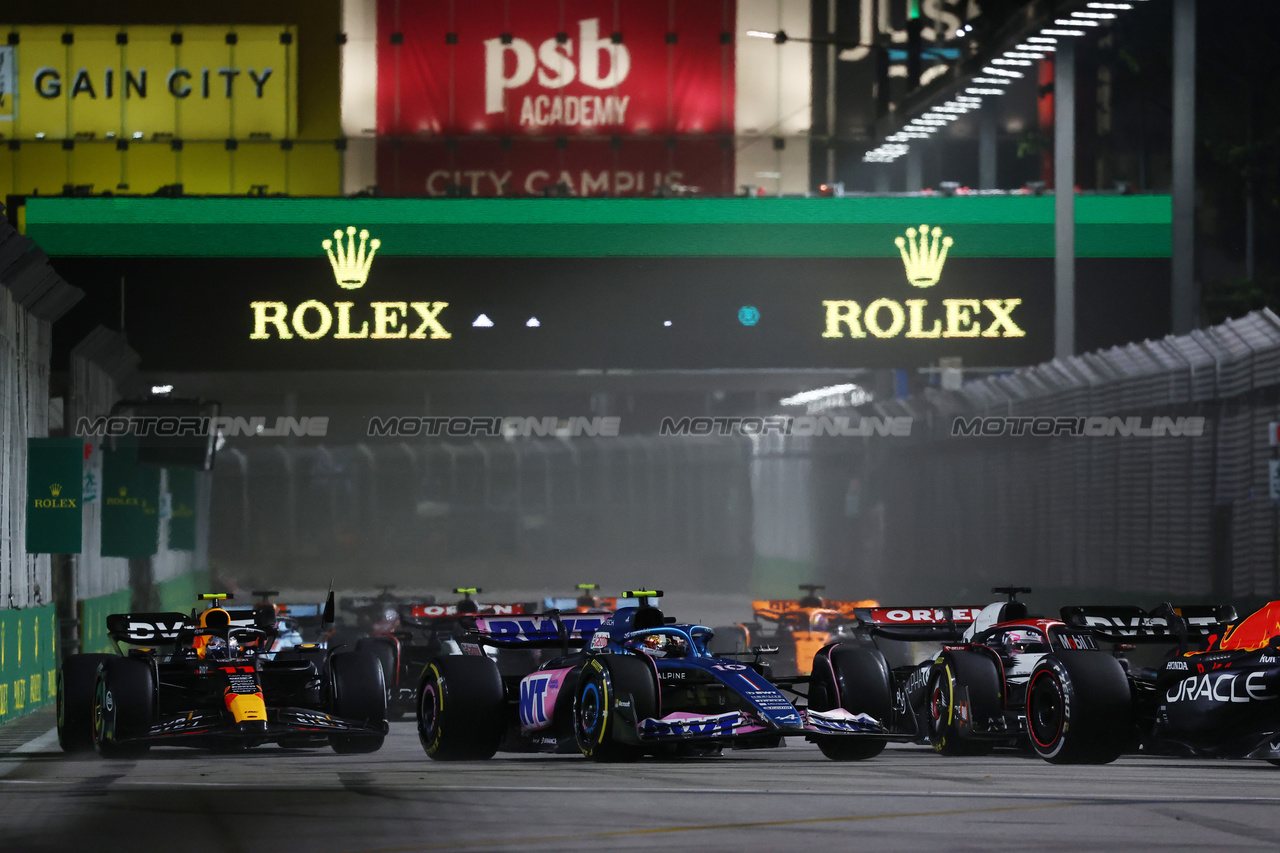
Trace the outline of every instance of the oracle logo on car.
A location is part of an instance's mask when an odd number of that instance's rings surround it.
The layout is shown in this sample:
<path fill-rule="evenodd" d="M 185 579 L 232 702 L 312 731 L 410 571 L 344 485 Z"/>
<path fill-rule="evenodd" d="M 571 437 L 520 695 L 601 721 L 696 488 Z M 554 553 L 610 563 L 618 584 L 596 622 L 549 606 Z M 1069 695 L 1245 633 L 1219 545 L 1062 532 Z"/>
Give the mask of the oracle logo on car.
<path fill-rule="evenodd" d="M 529 41 L 511 36 L 485 39 L 485 114 L 503 113 L 506 108 L 506 92 L 536 82 L 539 87 L 552 92 L 563 89 L 576 80 L 584 86 L 600 91 L 614 89 L 626 79 L 631 69 L 630 52 L 624 44 L 612 42 L 610 35 L 600 36 L 600 18 L 578 20 L 578 39 L 549 37 L 535 50 Z M 566 97 L 546 95 L 526 95 L 520 111 L 520 124 L 602 126 L 623 124 L 630 97 L 614 94 L 602 96 Z"/>
<path fill-rule="evenodd" d="M 1213 675 L 1191 676 L 1182 680 L 1166 692 L 1166 699 L 1169 703 L 1201 700 L 1228 703 L 1242 703 L 1275 699 L 1276 694 L 1266 692 L 1264 672 L 1240 673 L 1224 672 Z"/>

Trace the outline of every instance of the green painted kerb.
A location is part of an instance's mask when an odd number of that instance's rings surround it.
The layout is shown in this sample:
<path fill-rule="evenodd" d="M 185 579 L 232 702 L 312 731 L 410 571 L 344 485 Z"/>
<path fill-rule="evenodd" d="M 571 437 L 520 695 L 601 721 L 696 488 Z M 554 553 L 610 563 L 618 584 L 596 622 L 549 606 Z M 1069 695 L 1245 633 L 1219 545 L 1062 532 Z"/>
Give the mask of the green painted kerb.
<path fill-rule="evenodd" d="M 56 686 L 56 620 L 54 606 L 16 610 L 0 610 L 0 725 L 54 701 Z"/>
<path fill-rule="evenodd" d="M 955 257 L 1052 257 L 1054 249 L 1052 196 L 819 199 L 571 199 L 567 200 L 287 199 L 29 198 L 26 203 L 26 233 L 51 256 L 254 257 L 324 257 L 321 243 L 336 228 L 363 227 L 381 242 L 380 254 L 406 256 L 602 257 L 898 257 L 895 238 L 921 223 L 941 226 L 954 241 L 949 253 Z M 1077 254 L 1081 257 L 1168 257 L 1171 253 L 1171 204 L 1169 196 L 1080 196 L 1077 200 Z"/>

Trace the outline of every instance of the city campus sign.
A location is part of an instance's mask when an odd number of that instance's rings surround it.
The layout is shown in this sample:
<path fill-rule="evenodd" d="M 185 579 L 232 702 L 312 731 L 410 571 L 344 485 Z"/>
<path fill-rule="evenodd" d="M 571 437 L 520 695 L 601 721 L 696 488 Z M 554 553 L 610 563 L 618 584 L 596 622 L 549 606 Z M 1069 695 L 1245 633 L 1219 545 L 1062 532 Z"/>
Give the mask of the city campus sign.
<path fill-rule="evenodd" d="M 357 314 L 358 328 L 353 325 L 352 313 L 357 303 L 350 301 L 338 301 L 328 304 L 315 298 L 291 306 L 281 301 L 255 301 L 250 303 L 253 315 L 253 327 L 249 340 L 292 339 L 317 340 L 329 337 L 338 340 L 397 340 L 447 340 L 453 336 L 442 324 L 439 315 L 449 303 L 441 301 L 374 301 Z M 370 231 L 350 226 L 345 229 L 346 244 L 344 248 L 342 230 L 334 230 L 332 239 L 324 239 L 321 244 L 329 259 L 337 285 L 345 290 L 358 290 L 366 284 L 375 255 L 382 242 L 377 238 L 370 239 Z"/>
<path fill-rule="evenodd" d="M 864 307 L 854 300 L 823 300 L 826 323 L 822 338 L 867 338 L 868 333 L 877 338 L 894 338 L 900 336 L 917 339 L 995 337 L 1021 338 L 1027 335 L 1011 316 L 1022 302 L 1021 298 L 999 299 L 952 298 L 940 300 L 943 310 L 931 309 L 928 299 L 909 299 L 901 301 L 879 297 Z M 919 229 L 911 228 L 895 239 L 910 284 L 918 288 L 930 288 L 940 282 L 949 249 L 955 244 L 952 237 L 943 235 L 943 229 L 922 224 Z M 990 317 L 984 327 L 983 311 Z"/>

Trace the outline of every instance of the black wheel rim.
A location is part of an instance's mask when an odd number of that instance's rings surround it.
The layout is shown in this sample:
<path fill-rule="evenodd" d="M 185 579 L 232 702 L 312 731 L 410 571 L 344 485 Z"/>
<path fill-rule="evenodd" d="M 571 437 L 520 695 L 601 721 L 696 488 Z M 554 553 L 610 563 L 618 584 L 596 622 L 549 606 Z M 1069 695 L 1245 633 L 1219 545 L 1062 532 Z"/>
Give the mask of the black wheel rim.
<path fill-rule="evenodd" d="M 1061 686 L 1056 676 L 1047 670 L 1036 673 L 1028 690 L 1028 728 L 1033 739 L 1038 746 L 1049 749 L 1055 744 L 1062 730 L 1064 719 L 1064 706 Z"/>

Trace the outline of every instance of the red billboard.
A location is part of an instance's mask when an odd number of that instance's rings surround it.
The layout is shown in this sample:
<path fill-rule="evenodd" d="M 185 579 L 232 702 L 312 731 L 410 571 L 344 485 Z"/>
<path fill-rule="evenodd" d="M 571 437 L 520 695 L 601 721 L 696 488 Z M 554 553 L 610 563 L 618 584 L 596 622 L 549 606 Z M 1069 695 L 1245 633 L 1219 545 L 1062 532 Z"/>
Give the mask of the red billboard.
<path fill-rule="evenodd" d="M 566 0 L 520 3 L 498 0 L 378 0 L 378 184 L 383 193 L 399 195 L 539 195 L 552 191 L 574 195 L 647 195 L 660 186 L 688 185 L 708 194 L 728 194 L 733 190 L 734 40 L 736 0 Z"/>
<path fill-rule="evenodd" d="M 560 0 L 556 2 L 511 2 L 507 0 L 378 0 L 378 135 L 532 135 L 729 134 L 733 133 L 735 0 Z"/>

